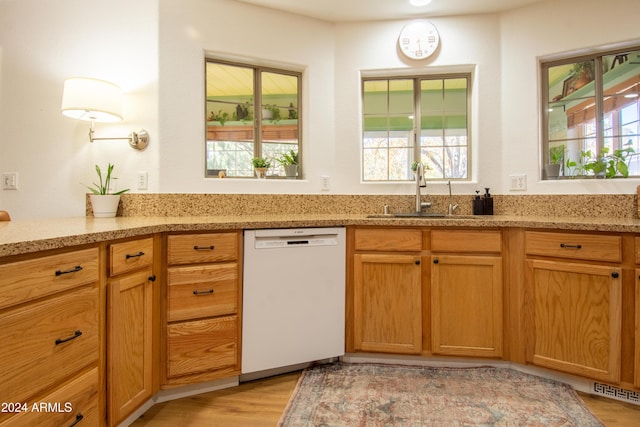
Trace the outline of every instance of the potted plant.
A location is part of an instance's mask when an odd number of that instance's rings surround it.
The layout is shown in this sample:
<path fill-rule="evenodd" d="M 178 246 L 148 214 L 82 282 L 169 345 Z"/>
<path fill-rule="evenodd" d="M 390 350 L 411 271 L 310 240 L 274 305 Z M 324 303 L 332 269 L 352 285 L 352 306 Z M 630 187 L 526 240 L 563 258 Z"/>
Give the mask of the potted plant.
<path fill-rule="evenodd" d="M 583 62 L 575 63 L 572 68 L 571 72 L 571 76 L 575 79 L 574 90 L 577 90 L 594 80 L 594 61 L 585 61 Z"/>
<path fill-rule="evenodd" d="M 274 123 L 278 123 L 281 118 L 280 113 L 280 109 L 274 104 L 265 104 L 263 107 L 262 112 L 262 116 L 263 120 L 270 120 Z"/>
<path fill-rule="evenodd" d="M 549 150 L 549 163 L 544 167 L 547 178 L 557 178 L 560 173 L 560 169 L 563 162 L 565 147 L 563 144 L 558 146 L 550 147 Z"/>
<path fill-rule="evenodd" d="M 277 160 L 285 169 L 285 175 L 289 178 L 294 178 L 297 176 L 298 168 L 298 153 L 291 149 L 290 151 L 281 155 Z"/>
<path fill-rule="evenodd" d="M 271 161 L 265 158 L 261 157 L 254 157 L 252 160 L 252 164 L 255 170 L 255 173 L 258 178 L 262 179 L 266 178 L 266 174 L 269 167 L 271 167 Z"/>
<path fill-rule="evenodd" d="M 612 154 L 609 154 L 609 148 L 604 146 L 596 156 L 590 150 L 582 153 L 583 158 L 587 160 L 583 165 L 584 171 L 591 171 L 597 177 L 613 178 L 619 175 L 625 178 L 629 177 L 629 170 L 627 162 L 629 156 L 634 153 L 634 149 L 628 143 L 626 148 L 618 149 L 614 150 Z"/>
<path fill-rule="evenodd" d="M 115 217 L 120 199 L 120 195 L 130 190 L 126 189 L 115 192 L 110 191 L 111 181 L 118 178 L 112 177 L 114 165 L 110 163 L 108 165 L 106 174 L 103 180 L 103 174 L 98 164 L 95 167 L 99 180 L 99 184 L 94 182 L 92 186 L 84 186 L 91 192 L 90 197 L 94 217 Z"/>

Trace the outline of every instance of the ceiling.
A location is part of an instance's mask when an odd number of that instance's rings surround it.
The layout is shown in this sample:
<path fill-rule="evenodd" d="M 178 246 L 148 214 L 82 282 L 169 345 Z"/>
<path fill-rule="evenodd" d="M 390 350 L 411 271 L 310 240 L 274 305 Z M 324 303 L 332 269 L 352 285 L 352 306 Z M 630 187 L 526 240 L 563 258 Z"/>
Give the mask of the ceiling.
<path fill-rule="evenodd" d="M 332 22 L 369 21 L 420 18 L 440 16 L 463 15 L 500 12 L 548 0 L 433 0 L 429 5 L 417 7 L 412 6 L 408 0 L 255 0 L 234 0 L 242 2 L 310 17 Z"/>

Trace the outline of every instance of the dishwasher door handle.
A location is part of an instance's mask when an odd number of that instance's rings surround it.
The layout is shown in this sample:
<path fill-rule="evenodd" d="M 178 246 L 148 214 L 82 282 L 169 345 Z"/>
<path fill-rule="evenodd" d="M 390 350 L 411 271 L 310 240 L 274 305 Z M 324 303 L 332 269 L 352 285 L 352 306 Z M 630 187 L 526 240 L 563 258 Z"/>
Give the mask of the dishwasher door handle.
<path fill-rule="evenodd" d="M 309 244 L 309 240 L 293 240 L 291 241 L 287 241 L 287 245 L 307 245 Z"/>

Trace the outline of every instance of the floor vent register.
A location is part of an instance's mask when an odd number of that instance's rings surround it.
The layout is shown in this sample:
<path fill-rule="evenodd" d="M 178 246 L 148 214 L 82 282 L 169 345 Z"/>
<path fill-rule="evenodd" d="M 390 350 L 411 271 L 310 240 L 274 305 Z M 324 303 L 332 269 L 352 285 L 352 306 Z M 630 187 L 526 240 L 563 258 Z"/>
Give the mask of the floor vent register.
<path fill-rule="evenodd" d="M 595 394 L 633 404 L 640 405 L 640 393 L 628 390 L 605 384 L 595 382 L 593 385 L 593 390 Z"/>

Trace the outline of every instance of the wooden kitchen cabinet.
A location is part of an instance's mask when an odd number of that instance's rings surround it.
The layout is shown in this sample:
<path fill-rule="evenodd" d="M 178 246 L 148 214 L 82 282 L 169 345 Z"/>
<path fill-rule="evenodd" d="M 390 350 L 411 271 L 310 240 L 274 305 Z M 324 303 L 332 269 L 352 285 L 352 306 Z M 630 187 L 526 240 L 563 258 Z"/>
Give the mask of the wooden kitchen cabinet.
<path fill-rule="evenodd" d="M 432 350 L 433 354 L 484 357 L 501 357 L 503 345 L 503 284 L 501 247 L 501 231 L 431 230 L 431 326 Z"/>
<path fill-rule="evenodd" d="M 355 231 L 355 253 L 353 261 L 353 311 L 354 345 L 356 351 L 365 351 L 410 354 L 419 354 L 422 350 L 422 276 L 421 263 L 422 233 L 418 230 L 394 230 L 366 229 Z"/>
<path fill-rule="evenodd" d="M 230 232 L 195 234 L 177 234 L 167 236 L 167 276 L 165 317 L 166 321 L 166 350 L 163 388 L 206 381 L 240 374 L 241 310 L 242 293 L 241 282 L 241 232 Z"/>
<path fill-rule="evenodd" d="M 153 368 L 154 364 L 153 349 L 154 284 L 157 278 L 154 272 L 154 239 L 150 237 L 109 245 L 109 270 L 107 316 L 107 372 L 108 394 L 108 420 L 110 426 L 115 426 L 151 398 L 155 391 L 153 385 Z"/>
<path fill-rule="evenodd" d="M 101 319 L 100 312 L 99 267 L 99 248 L 91 247 L 45 255 L 38 254 L 24 259 L 0 264 L 0 354 L 0 401 L 7 404 L 19 403 L 29 410 L 19 412 L 15 410 L 0 412 L 0 426 L 19 426 L 60 425 L 101 426 L 99 367 Z M 59 413 L 33 411 L 33 405 L 41 402 L 59 402 L 62 406 L 68 402 L 70 407 L 61 406 Z"/>
<path fill-rule="evenodd" d="M 529 231 L 525 233 L 526 262 L 527 316 L 530 320 L 527 348 L 527 361 L 537 365 L 612 383 L 620 383 L 621 353 L 622 269 L 615 262 L 621 259 L 621 240 L 618 236 Z M 550 260 L 541 257 L 561 258 Z"/>

